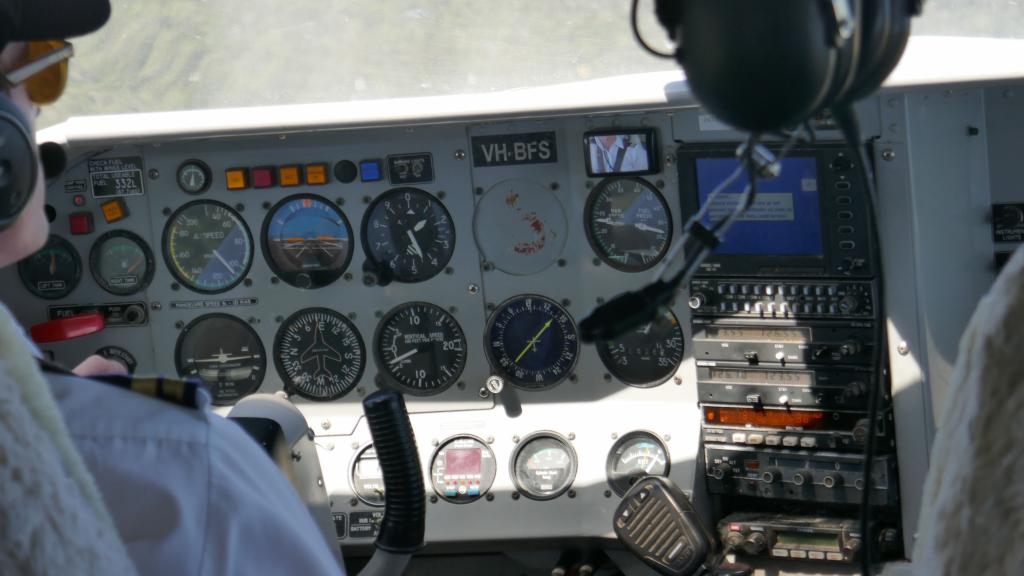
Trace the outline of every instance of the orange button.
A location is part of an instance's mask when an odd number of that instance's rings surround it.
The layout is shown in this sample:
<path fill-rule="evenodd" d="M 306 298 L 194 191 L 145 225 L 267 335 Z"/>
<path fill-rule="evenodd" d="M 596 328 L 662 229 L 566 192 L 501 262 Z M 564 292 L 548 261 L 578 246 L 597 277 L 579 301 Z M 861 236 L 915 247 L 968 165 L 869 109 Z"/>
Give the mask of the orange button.
<path fill-rule="evenodd" d="M 113 223 L 124 219 L 127 215 L 126 205 L 122 199 L 115 199 L 101 204 L 101 208 L 104 218 L 107 223 Z"/>
<path fill-rule="evenodd" d="M 305 166 L 305 177 L 307 185 L 322 185 L 327 184 L 327 163 L 318 163 L 316 164 L 309 164 Z"/>
<path fill-rule="evenodd" d="M 237 168 L 235 169 L 228 169 L 225 173 L 227 189 L 232 190 L 246 189 L 248 186 L 247 170 L 243 168 Z"/>
<path fill-rule="evenodd" d="M 299 166 L 283 166 L 279 168 L 279 178 L 280 186 L 285 187 L 292 187 L 301 185 Z"/>

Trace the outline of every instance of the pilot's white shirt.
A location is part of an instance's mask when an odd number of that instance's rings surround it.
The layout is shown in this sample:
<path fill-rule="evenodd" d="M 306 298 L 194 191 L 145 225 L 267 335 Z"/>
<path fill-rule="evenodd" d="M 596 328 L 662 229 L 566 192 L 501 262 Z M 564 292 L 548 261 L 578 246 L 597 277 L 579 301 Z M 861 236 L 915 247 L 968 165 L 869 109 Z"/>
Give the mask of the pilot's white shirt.
<path fill-rule="evenodd" d="M 47 377 L 70 434 L 88 468 L 94 476 L 127 549 L 140 574 L 215 576 L 277 574 L 343 575 L 301 499 L 263 449 L 236 424 L 209 411 L 208 407 L 189 409 L 90 379 L 47 373 Z"/>
<path fill-rule="evenodd" d="M 624 138 L 620 137 L 610 149 L 605 149 L 596 136 L 591 141 L 591 169 L 598 174 L 613 172 L 614 164 L 620 149 L 624 147 Z M 648 170 L 649 166 L 646 149 L 641 144 L 637 144 L 626 147 L 622 163 L 617 172 L 635 172 Z M 604 167 L 603 172 L 600 167 Z"/>

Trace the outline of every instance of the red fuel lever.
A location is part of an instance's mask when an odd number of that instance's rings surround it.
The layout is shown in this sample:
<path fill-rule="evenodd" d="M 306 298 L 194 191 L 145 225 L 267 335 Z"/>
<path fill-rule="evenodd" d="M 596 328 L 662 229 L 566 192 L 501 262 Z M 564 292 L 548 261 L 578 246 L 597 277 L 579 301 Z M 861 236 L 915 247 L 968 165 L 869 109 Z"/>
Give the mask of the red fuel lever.
<path fill-rule="evenodd" d="M 44 344 L 68 340 L 99 332 L 105 329 L 105 316 L 99 312 L 93 312 L 49 321 L 33 325 L 30 329 L 30 335 L 35 344 Z"/>

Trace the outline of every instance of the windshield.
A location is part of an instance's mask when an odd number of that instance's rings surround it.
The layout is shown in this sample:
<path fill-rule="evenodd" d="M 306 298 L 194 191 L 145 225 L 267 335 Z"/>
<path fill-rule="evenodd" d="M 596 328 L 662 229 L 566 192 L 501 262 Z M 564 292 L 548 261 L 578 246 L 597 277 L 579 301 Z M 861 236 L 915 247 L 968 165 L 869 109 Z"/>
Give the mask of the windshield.
<path fill-rule="evenodd" d="M 636 45 L 629 27 L 629 0 L 433 0 L 347 0 L 338 3 L 315 0 L 114 0 L 111 20 L 100 32 L 78 39 L 67 92 L 57 104 L 44 109 L 39 121 L 40 128 L 60 122 L 71 116 L 343 101 L 484 92 L 546 85 L 626 74 L 676 69 L 675 62 L 649 56 Z M 927 0 L 924 17 L 914 22 L 915 34 L 1002 37 L 1024 37 L 1024 3 L 1008 0 Z M 653 0 L 640 2 L 641 32 L 657 48 L 668 49 L 666 36 L 653 17 Z"/>

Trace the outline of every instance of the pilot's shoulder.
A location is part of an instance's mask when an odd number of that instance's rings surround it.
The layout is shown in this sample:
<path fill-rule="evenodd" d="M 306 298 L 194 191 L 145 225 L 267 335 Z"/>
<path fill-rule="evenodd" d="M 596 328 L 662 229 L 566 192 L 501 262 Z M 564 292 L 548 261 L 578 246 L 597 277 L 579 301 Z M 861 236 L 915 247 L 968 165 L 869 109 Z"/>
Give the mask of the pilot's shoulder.
<path fill-rule="evenodd" d="M 102 381 L 65 374 L 46 373 L 46 378 L 72 435 L 104 436 L 140 436 L 206 444 L 212 415 L 202 405 L 173 400 L 182 397 L 184 383 L 168 380 L 127 379 Z"/>

